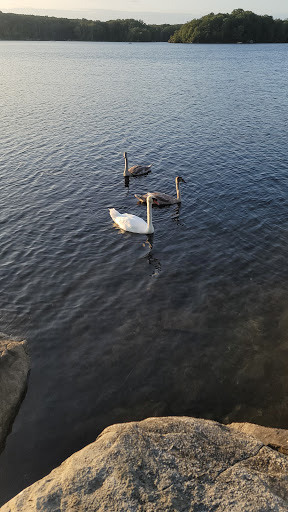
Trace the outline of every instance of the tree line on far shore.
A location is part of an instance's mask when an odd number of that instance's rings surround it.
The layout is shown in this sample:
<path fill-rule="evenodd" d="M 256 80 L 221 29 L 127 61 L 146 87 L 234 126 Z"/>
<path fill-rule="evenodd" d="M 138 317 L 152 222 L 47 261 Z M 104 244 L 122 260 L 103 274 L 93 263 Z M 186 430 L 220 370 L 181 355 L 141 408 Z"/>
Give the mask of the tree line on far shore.
<path fill-rule="evenodd" d="M 199 19 L 195 19 L 181 26 L 171 37 L 169 42 L 174 43 L 250 43 L 288 43 L 288 20 L 275 19 L 271 16 L 265 15 L 257 15 L 250 11 L 245 11 L 242 9 L 234 9 L 231 14 L 217 14 L 211 13 Z"/>
<path fill-rule="evenodd" d="M 258 15 L 242 9 L 234 9 L 231 14 L 216 14 L 212 13 L 184 24 L 175 24 L 149 25 L 140 20 L 128 19 L 120 19 L 103 22 L 84 19 L 71 19 L 42 16 L 14 14 L 0 12 L 0 40 L 32 40 L 83 41 L 140 42 L 200 43 L 288 43 L 288 20 L 275 19 L 271 16 L 265 15 Z"/>
<path fill-rule="evenodd" d="M 171 36 L 181 25 L 178 24 L 174 25 L 165 24 L 161 25 L 147 25 L 142 20 L 126 19 L 111 20 L 106 22 L 83 19 L 71 19 L 41 16 L 4 13 L 0 12 L 0 40 L 50 40 L 65 41 L 69 40 L 74 41 L 103 41 L 126 42 L 167 42 Z"/>

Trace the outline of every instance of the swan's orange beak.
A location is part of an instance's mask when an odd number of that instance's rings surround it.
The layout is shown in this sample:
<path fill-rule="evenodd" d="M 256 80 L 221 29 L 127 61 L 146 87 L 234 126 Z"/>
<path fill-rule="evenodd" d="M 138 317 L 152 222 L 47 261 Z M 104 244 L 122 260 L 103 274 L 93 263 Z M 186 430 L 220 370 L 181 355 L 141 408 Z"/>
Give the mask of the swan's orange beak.
<path fill-rule="evenodd" d="M 159 206 L 159 204 L 157 200 L 158 199 L 153 198 L 153 204 L 155 204 Z"/>

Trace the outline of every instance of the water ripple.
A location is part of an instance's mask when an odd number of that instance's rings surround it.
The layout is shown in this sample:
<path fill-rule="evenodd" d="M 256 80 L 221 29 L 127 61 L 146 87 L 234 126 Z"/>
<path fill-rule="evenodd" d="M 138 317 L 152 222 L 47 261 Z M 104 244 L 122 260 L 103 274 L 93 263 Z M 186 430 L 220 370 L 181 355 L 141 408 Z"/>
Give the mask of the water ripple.
<path fill-rule="evenodd" d="M 288 196 L 287 167 L 287 69 L 283 66 L 288 45 L 199 45 L 8 42 L 1 41 L 1 147 L 0 273 L 2 286 L 0 313 L 2 331 L 14 337 L 28 339 L 32 363 L 28 392 L 4 451 L 1 471 L 3 501 L 51 470 L 67 456 L 94 439 L 101 429 L 109 424 L 152 415 L 179 414 L 197 415 L 225 421 L 247 421 L 288 428 L 287 397 L 287 209 Z M 175 178 L 179 174 L 185 179 L 182 189 L 183 205 L 153 210 L 154 235 L 149 238 L 116 230 L 108 214 L 109 206 L 145 217 L 145 208 L 137 204 L 134 193 L 159 190 L 175 195 Z M 125 188 L 123 151 L 128 151 L 129 163 L 153 163 L 151 175 L 131 180 Z"/>

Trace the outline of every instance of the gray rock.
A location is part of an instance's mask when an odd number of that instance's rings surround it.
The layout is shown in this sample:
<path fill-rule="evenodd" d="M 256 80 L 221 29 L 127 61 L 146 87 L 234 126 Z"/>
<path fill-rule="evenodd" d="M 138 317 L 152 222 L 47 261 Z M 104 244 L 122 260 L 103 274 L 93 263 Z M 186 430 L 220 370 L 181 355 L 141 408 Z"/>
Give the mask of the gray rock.
<path fill-rule="evenodd" d="M 23 491 L 1 508 L 1 512 L 59 511 L 80 512 L 88 511 L 115 512 L 186 512 L 190 511 L 199 512 L 283 512 L 288 510 L 288 457 L 269 448 L 254 438 L 212 421 L 183 417 L 150 418 L 141 422 L 114 425 L 105 429 L 96 441 L 73 455 L 47 476 Z"/>
<path fill-rule="evenodd" d="M 23 341 L 2 340 L 0 336 L 0 453 L 4 446 L 7 434 L 8 434 L 21 402 L 27 385 L 27 378 L 29 370 L 29 359 L 27 353 L 26 343 Z"/>
<path fill-rule="evenodd" d="M 284 454 L 288 455 L 288 430 L 275 428 L 271 428 L 244 422 L 246 423 L 233 423 L 229 424 L 229 427 L 253 436 L 259 440 L 264 444 Z"/>

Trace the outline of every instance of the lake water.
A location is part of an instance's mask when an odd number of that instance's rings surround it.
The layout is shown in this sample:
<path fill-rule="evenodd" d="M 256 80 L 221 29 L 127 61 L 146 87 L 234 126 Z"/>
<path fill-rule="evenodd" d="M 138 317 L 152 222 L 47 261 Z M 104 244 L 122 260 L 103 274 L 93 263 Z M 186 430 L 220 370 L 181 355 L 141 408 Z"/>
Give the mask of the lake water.
<path fill-rule="evenodd" d="M 223 422 L 246 421 L 288 429 L 288 93 L 288 45 L 192 45 L 50 42 L 1 42 L 0 47 L 0 85 L 1 261 L 0 330 L 13 338 L 28 340 L 32 366 L 27 393 L 0 459 L 1 503 L 47 473 L 76 450 L 93 441 L 103 428 L 114 423 L 165 415 L 189 415 L 215 419 Z M 145 207 L 137 204 L 134 193 L 157 190 L 175 194 L 175 176 L 183 176 L 182 205 L 153 210 L 154 236 L 123 233 L 114 226 L 107 209 L 111 207 L 146 217 Z M 129 187 L 123 186 L 124 151 L 128 151 L 129 163 L 153 163 L 151 175 L 130 180 Z"/>

